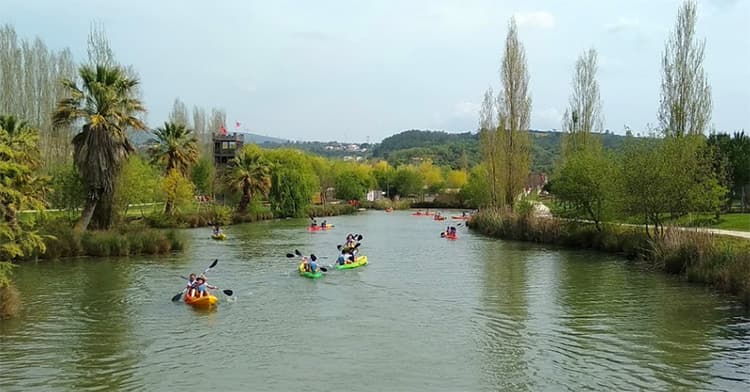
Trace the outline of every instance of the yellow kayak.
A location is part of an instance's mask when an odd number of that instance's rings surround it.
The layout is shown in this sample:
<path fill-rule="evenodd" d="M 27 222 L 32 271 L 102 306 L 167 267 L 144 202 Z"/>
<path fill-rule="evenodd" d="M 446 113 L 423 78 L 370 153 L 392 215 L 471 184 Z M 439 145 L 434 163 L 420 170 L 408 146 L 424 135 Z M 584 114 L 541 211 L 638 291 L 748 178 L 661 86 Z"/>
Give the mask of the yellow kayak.
<path fill-rule="evenodd" d="M 217 240 L 224 240 L 226 239 L 226 235 L 223 233 L 219 233 L 221 234 L 212 234 L 211 237 L 212 239 Z"/>
<path fill-rule="evenodd" d="M 218 297 L 208 294 L 210 295 L 199 297 L 190 297 L 186 296 L 184 300 L 185 303 L 194 307 L 199 308 L 209 308 L 216 305 L 218 301 Z"/>

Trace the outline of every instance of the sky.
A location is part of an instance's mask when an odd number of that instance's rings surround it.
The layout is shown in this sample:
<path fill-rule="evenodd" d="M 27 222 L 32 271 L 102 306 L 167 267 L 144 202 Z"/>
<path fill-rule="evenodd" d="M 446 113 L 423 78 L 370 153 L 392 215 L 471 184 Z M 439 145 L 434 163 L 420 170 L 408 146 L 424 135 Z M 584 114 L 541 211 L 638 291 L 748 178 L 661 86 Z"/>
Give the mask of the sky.
<path fill-rule="evenodd" d="M 509 19 L 515 15 L 528 63 L 532 103 L 531 129 L 558 129 L 569 98 L 575 61 L 584 50 L 594 47 L 599 52 L 599 79 L 605 129 L 622 134 L 626 125 L 636 132 L 657 124 L 663 46 L 674 25 L 680 0 L 513 0 L 507 1 L 380 0 L 376 1 L 108 0 L 0 0 L 0 24 L 11 23 L 22 38 L 40 37 L 51 49 L 71 48 L 77 61 L 85 61 L 87 34 L 93 21 L 103 24 L 119 63 L 133 65 L 140 75 L 149 126 L 157 126 L 165 121 L 176 97 L 190 106 L 215 107 L 226 109 L 229 130 L 238 120 L 245 131 L 292 140 L 375 142 L 409 128 L 464 132 L 477 130 L 480 101 L 489 85 L 498 92 L 500 62 Z M 750 124 L 750 0 L 699 0 L 697 36 L 706 39 L 705 68 L 713 93 L 712 127 L 720 131 L 747 129 Z"/>

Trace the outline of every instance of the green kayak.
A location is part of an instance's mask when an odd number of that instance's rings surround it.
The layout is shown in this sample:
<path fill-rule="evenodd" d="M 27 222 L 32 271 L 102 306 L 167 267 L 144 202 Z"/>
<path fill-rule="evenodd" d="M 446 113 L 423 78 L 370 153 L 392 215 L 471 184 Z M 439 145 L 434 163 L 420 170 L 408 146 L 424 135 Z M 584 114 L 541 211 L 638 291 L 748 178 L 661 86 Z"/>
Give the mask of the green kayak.
<path fill-rule="evenodd" d="M 335 267 L 335 268 L 340 270 L 347 269 L 351 269 L 366 265 L 368 262 L 367 256 L 358 256 L 360 257 L 356 257 L 355 262 L 348 264 L 339 265 L 338 263 Z"/>
<path fill-rule="evenodd" d="M 298 270 L 301 276 L 313 279 L 321 278 L 322 274 L 320 270 L 317 271 L 313 273 L 314 272 L 309 272 L 304 270 L 304 264 L 300 264 L 298 268 Z"/>

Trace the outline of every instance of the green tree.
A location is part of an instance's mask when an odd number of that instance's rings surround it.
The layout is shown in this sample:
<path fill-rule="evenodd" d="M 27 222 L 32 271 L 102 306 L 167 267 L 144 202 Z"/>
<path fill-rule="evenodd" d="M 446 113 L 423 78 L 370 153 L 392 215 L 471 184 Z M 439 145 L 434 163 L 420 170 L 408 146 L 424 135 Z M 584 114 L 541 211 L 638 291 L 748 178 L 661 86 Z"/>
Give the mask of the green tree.
<path fill-rule="evenodd" d="M 313 170 L 308 156 L 300 151 L 292 149 L 265 150 L 265 157 L 272 164 L 271 181 L 271 187 L 269 193 L 269 200 L 275 216 L 282 217 L 304 217 L 311 203 L 311 198 L 319 187 L 318 179 Z"/>
<path fill-rule="evenodd" d="M 423 188 L 423 179 L 418 169 L 411 165 L 402 165 L 396 169 L 396 170 L 392 185 L 392 190 L 394 194 L 404 197 L 415 195 L 421 195 Z"/>
<path fill-rule="evenodd" d="M 718 159 L 726 162 L 728 174 L 728 184 L 732 191 L 733 198 L 740 200 L 744 210 L 748 208 L 748 193 L 746 189 L 750 186 L 750 138 L 743 132 L 735 132 L 732 137 L 728 134 L 712 134 L 708 140 L 709 145 L 718 150 Z"/>
<path fill-rule="evenodd" d="M 387 161 L 381 160 L 374 164 L 372 171 L 374 177 L 380 190 L 385 191 L 387 197 L 391 198 L 393 194 L 391 185 L 392 185 L 395 177 L 396 171 Z"/>
<path fill-rule="evenodd" d="M 526 63 L 525 51 L 519 39 L 515 20 L 513 17 L 509 24 L 509 30 L 506 38 L 505 49 L 501 65 L 500 78 L 502 88 L 497 102 L 498 116 L 498 145 L 499 163 L 498 167 L 503 197 L 503 203 L 512 209 L 516 198 L 525 187 L 529 172 L 531 148 L 529 132 L 529 123 L 531 111 L 531 99 L 528 94 L 529 75 Z"/>
<path fill-rule="evenodd" d="M 189 175 L 190 169 L 198 160 L 199 155 L 197 139 L 191 130 L 181 123 L 165 122 L 163 127 L 157 128 L 154 133 L 153 145 L 148 149 L 153 163 L 164 167 L 164 173 L 168 173 L 172 170 L 175 169 L 185 177 Z"/>
<path fill-rule="evenodd" d="M 480 208 L 478 207 L 492 206 L 492 201 L 491 188 L 489 184 L 490 176 L 487 169 L 483 163 L 472 168 L 469 174 L 466 184 L 461 190 L 459 195 L 465 205 L 469 207 Z"/>
<path fill-rule="evenodd" d="M 487 183 L 490 195 L 489 204 L 494 207 L 498 206 L 501 192 L 500 171 L 500 167 L 501 163 L 499 150 L 500 146 L 497 123 L 495 118 L 496 112 L 495 99 L 492 88 L 490 86 L 485 92 L 482 105 L 480 109 L 480 119 L 479 128 L 482 162 L 487 171 L 488 177 Z"/>
<path fill-rule="evenodd" d="M 465 186 L 468 180 L 468 176 L 466 171 L 462 170 L 450 170 L 446 176 L 446 187 L 454 189 L 459 189 Z"/>
<path fill-rule="evenodd" d="M 126 216 L 131 204 L 139 204 L 141 215 L 144 215 L 143 208 L 143 204 L 156 202 L 164 199 L 163 189 L 161 185 L 162 181 L 159 171 L 139 156 L 134 154 L 130 156 L 123 166 L 118 180 L 117 193 L 115 199 L 115 207 Z"/>
<path fill-rule="evenodd" d="M 249 144 L 244 146 L 233 160 L 229 175 L 229 183 L 230 187 L 242 193 L 242 197 L 237 209 L 240 212 L 245 212 L 254 195 L 260 194 L 266 197 L 271 187 L 271 165 L 264 157 L 261 148 L 253 144 Z"/>
<path fill-rule="evenodd" d="M 375 183 L 375 181 L 370 171 L 368 166 L 353 164 L 349 164 L 339 171 L 335 180 L 336 198 L 346 200 L 358 200 L 362 199 Z"/>
<path fill-rule="evenodd" d="M 165 214 L 169 214 L 172 215 L 186 207 L 192 202 L 195 189 L 194 185 L 187 179 L 176 169 L 172 169 L 162 180 L 162 188 L 168 204 L 172 204 L 172 208 L 167 212 L 165 209 Z"/>
<path fill-rule="evenodd" d="M 598 231 L 602 231 L 602 222 L 612 217 L 616 208 L 616 199 L 617 189 L 616 185 L 617 171 L 614 160 L 600 149 L 583 148 L 571 152 L 552 179 L 552 193 L 568 207 L 569 218 L 586 219 L 593 221 Z"/>
<path fill-rule="evenodd" d="M 41 196 L 43 180 L 34 175 L 34 170 L 39 166 L 38 151 L 38 134 L 36 130 L 29 127 L 25 122 L 18 121 L 13 117 L 3 115 L 0 119 L 0 217 L 0 261 L 12 261 L 16 258 L 31 254 L 38 251 L 45 252 L 45 246 L 40 236 L 34 231 L 19 224 L 17 213 L 23 209 L 40 209 L 45 206 Z"/>
<path fill-rule="evenodd" d="M 145 123 L 136 115 L 145 112 L 144 104 L 135 96 L 138 80 L 127 76 L 121 68 L 113 66 L 92 66 L 84 65 L 79 68 L 80 86 L 74 81 L 69 79 L 62 80 L 69 96 L 60 100 L 53 115 L 53 123 L 58 126 L 68 126 L 80 121 L 84 123 L 80 132 L 73 139 L 75 164 L 87 186 L 87 196 L 82 215 L 76 226 L 77 231 L 84 231 L 93 220 L 95 228 L 107 229 L 112 225 L 114 217 L 113 204 L 117 177 L 122 164 L 133 148 L 125 133 L 127 129 L 145 130 Z"/>
<path fill-rule="evenodd" d="M 78 218 L 77 210 L 82 207 L 86 196 L 86 189 L 83 181 L 73 164 L 69 163 L 68 165 L 60 167 L 51 174 L 52 180 L 50 185 L 52 189 L 48 199 L 50 205 L 54 208 L 66 211 L 68 218 L 71 222 Z"/>
<path fill-rule="evenodd" d="M 658 116 L 662 132 L 667 136 L 678 136 L 704 134 L 711 117 L 712 106 L 710 86 L 703 68 L 705 40 L 698 42 L 695 33 L 697 17 L 697 6 L 694 0 L 687 0 L 680 6 L 674 30 L 666 43 L 662 61 L 662 74 L 660 106 Z"/>
<path fill-rule="evenodd" d="M 626 145 L 619 176 L 620 192 L 622 196 L 622 210 L 627 214 L 641 218 L 646 227 L 647 235 L 654 237 L 662 237 L 665 220 L 679 217 L 691 212 L 715 212 L 720 206 L 726 190 L 719 183 L 713 170 L 710 156 L 705 154 L 706 142 L 703 136 L 687 135 L 683 137 L 668 137 L 658 142 L 651 141 L 635 140 Z"/>
<path fill-rule="evenodd" d="M 319 193 L 321 198 L 321 202 L 325 205 L 328 200 L 328 189 L 336 187 L 337 175 L 338 170 L 337 165 L 334 164 L 329 160 L 323 157 L 311 157 L 311 163 L 312 167 L 319 181 Z"/>
<path fill-rule="evenodd" d="M 191 181 L 195 184 L 197 193 L 201 195 L 211 195 L 213 192 L 213 185 L 216 174 L 216 171 L 213 163 L 210 157 L 203 157 L 192 167 L 191 174 Z"/>

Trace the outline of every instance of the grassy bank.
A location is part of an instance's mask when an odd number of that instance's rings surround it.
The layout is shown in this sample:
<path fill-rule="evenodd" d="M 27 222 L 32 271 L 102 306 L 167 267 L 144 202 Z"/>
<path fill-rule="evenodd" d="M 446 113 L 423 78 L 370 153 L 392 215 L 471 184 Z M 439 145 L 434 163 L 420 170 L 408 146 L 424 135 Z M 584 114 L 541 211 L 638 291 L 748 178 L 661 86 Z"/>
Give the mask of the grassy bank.
<path fill-rule="evenodd" d="M 685 277 L 689 282 L 697 282 L 711 285 L 722 291 L 737 295 L 746 306 L 750 306 L 750 241 L 727 237 L 722 237 L 703 232 L 668 229 L 662 239 L 650 239 L 641 228 L 616 225 L 605 225 L 601 232 L 597 231 L 593 224 L 565 221 L 554 219 L 543 219 L 496 210 L 482 210 L 473 217 L 469 224 L 471 228 L 484 234 L 499 238 L 553 244 L 576 248 L 592 249 L 621 254 L 631 259 L 643 260 L 656 269 Z"/>
<path fill-rule="evenodd" d="M 371 209 L 381 210 L 385 210 L 389 208 L 396 210 L 406 210 L 411 208 L 412 201 L 407 199 L 403 200 L 395 201 L 385 198 L 387 199 L 381 199 L 374 201 L 365 201 L 361 202 L 361 207 Z"/>
<path fill-rule="evenodd" d="M 88 256 L 100 257 L 165 254 L 184 249 L 185 242 L 176 230 L 161 230 L 147 227 L 141 224 L 122 225 L 116 229 L 101 231 L 88 231 L 81 233 L 76 233 L 69 225 L 62 223 L 49 224 L 42 228 L 46 249 L 44 253 L 35 256 L 41 259 L 51 259 L 63 257 Z"/>

